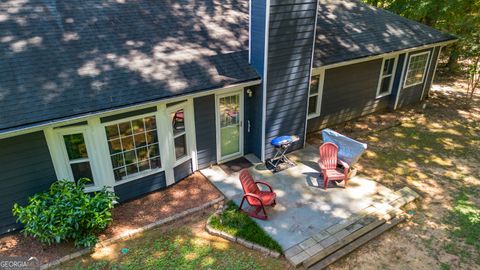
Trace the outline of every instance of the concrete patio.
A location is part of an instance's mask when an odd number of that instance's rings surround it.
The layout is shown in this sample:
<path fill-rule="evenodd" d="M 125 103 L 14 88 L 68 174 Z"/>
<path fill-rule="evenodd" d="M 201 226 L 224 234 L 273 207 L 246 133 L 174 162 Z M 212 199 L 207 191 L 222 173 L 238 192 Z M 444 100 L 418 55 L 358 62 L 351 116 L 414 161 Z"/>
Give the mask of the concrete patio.
<path fill-rule="evenodd" d="M 316 147 L 308 146 L 306 148 L 289 154 L 290 158 L 296 162 L 297 166 L 288 169 L 274 174 L 267 170 L 263 164 L 253 156 L 246 156 L 254 165 L 250 169 L 255 179 L 265 181 L 271 184 L 277 194 L 277 205 L 273 208 L 267 208 L 268 220 L 255 220 L 265 231 L 281 245 L 287 258 L 295 265 L 303 263 L 322 250 L 362 227 L 361 217 L 371 213 L 381 211 L 383 216 L 396 207 L 387 204 L 397 200 L 402 197 L 401 193 L 393 191 L 376 182 L 361 176 L 356 176 L 350 179 L 347 188 L 343 189 L 343 182 L 337 186 L 332 182 L 325 191 L 316 161 L 318 157 L 318 151 Z M 225 196 L 239 204 L 243 196 L 243 192 L 238 177 L 239 173 L 227 175 L 218 165 L 201 171 Z"/>

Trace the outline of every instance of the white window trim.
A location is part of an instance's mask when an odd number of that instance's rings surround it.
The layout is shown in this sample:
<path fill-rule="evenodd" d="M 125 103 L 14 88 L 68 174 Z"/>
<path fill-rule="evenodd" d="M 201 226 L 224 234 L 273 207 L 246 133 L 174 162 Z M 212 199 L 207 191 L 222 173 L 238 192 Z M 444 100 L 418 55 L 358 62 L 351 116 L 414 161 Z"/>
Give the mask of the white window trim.
<path fill-rule="evenodd" d="M 325 77 L 325 69 L 321 69 L 315 72 L 312 72 L 311 77 L 318 76 L 320 76 L 320 78 L 317 91 L 315 94 L 310 94 L 310 87 L 308 90 L 307 114 L 307 120 L 314 118 L 319 117 L 321 113 L 321 107 L 323 95 L 323 89 Z M 310 97 L 314 97 L 312 96 L 317 96 L 317 104 L 316 111 L 313 113 L 308 114 L 309 103 Z"/>
<path fill-rule="evenodd" d="M 87 150 L 88 158 L 84 159 L 89 161 L 94 183 L 94 185 L 85 187 L 84 191 L 88 193 L 101 190 L 104 186 L 108 186 L 108 184 L 102 176 L 103 176 L 99 171 L 100 164 L 98 164 L 95 152 L 95 147 L 93 143 L 96 140 L 92 140 L 89 126 L 83 126 L 60 128 L 56 130 L 52 128 L 46 129 L 44 132 L 49 150 L 50 151 L 56 174 L 58 179 L 64 179 L 75 182 L 71 168 L 72 163 L 68 157 L 63 137 L 64 135 L 82 133 L 83 135 Z"/>
<path fill-rule="evenodd" d="M 380 72 L 380 75 L 376 93 L 376 98 L 378 99 L 386 96 L 391 95 L 395 78 L 399 55 L 394 55 L 396 56 L 385 57 L 383 60 Z M 388 75 L 384 75 L 383 72 L 385 65 L 386 61 L 390 59 L 394 59 L 394 66 L 393 64 L 392 74 Z M 391 77 L 389 88 L 388 87 L 388 92 L 384 93 L 380 93 L 383 80 L 388 77 Z"/>
<path fill-rule="evenodd" d="M 423 84 L 427 75 L 428 65 L 430 58 L 431 50 L 423 52 L 413 54 L 409 54 L 407 60 L 408 58 L 407 69 L 404 77 L 403 88 L 407 88 Z M 427 54 L 427 58 L 422 76 L 422 78 L 421 82 L 416 83 L 408 85 L 407 84 L 408 75 L 410 70 L 410 66 L 412 58 L 418 56 Z"/>
<path fill-rule="evenodd" d="M 116 186 L 145 177 L 165 171 L 165 166 L 162 154 L 161 147 L 159 128 L 161 124 L 159 120 L 156 112 L 151 112 L 153 113 L 142 114 L 111 121 L 102 123 L 99 125 L 102 127 L 104 135 L 102 140 L 107 148 L 108 157 L 107 160 L 110 168 L 105 168 L 110 170 L 110 176 L 112 180 L 113 178 L 114 184 L 112 185 Z M 111 160 L 111 156 L 110 151 L 108 147 L 108 141 L 105 129 L 106 125 L 107 126 L 113 125 L 141 118 L 151 117 L 154 116 L 156 121 L 156 127 L 160 157 L 161 163 L 161 167 L 159 168 L 152 169 L 137 173 L 130 177 L 128 176 L 124 179 L 116 181 L 113 173 L 113 166 Z"/>
<path fill-rule="evenodd" d="M 85 192 L 89 192 L 101 190 L 104 187 L 111 191 L 116 186 L 124 184 L 151 175 L 163 172 L 165 173 L 166 182 L 168 186 L 174 183 L 174 168 L 182 163 L 191 160 L 193 172 L 198 169 L 198 163 L 196 149 L 195 127 L 193 101 L 193 97 L 177 97 L 179 98 L 169 99 L 168 102 L 175 102 L 184 100 L 186 101 L 168 108 L 171 109 L 181 107 L 185 109 L 186 125 L 186 130 L 188 155 L 178 160 L 175 159 L 173 144 L 173 130 L 171 126 L 171 122 L 168 118 L 166 105 L 167 101 L 161 102 L 156 102 L 157 111 L 149 113 L 136 115 L 102 123 L 99 118 L 137 110 L 144 107 L 132 108 L 128 108 L 96 115 L 89 118 L 83 118 L 87 123 L 82 126 L 62 127 L 63 125 L 78 122 L 73 120 L 60 123 L 56 123 L 43 128 L 44 133 L 56 175 L 57 179 L 67 179 L 73 181 L 71 176 L 68 158 L 64 152 L 63 139 L 59 137 L 58 133 L 63 133 L 70 134 L 80 130 L 84 135 L 89 155 L 90 164 L 92 169 L 92 174 L 95 179 L 95 186 L 85 188 Z M 105 127 L 107 126 L 150 116 L 156 116 L 157 133 L 162 167 L 139 173 L 121 181 L 115 181 L 106 132 Z M 221 93 L 228 92 L 230 88 L 219 90 L 215 93 Z"/>
<path fill-rule="evenodd" d="M 194 128 L 193 110 L 190 102 L 186 101 L 179 104 L 174 105 L 166 108 L 166 112 L 169 123 L 171 135 L 171 143 L 168 144 L 172 146 L 170 149 L 170 154 L 173 160 L 173 167 L 175 167 L 191 159 L 192 159 L 194 146 L 192 142 L 195 141 L 194 135 L 192 132 Z M 171 124 L 170 114 L 175 112 L 179 110 L 184 110 L 185 131 L 175 135 L 173 129 L 172 122 Z M 186 143 L 186 151 L 187 155 L 177 159 L 175 153 L 175 138 L 185 135 Z"/>

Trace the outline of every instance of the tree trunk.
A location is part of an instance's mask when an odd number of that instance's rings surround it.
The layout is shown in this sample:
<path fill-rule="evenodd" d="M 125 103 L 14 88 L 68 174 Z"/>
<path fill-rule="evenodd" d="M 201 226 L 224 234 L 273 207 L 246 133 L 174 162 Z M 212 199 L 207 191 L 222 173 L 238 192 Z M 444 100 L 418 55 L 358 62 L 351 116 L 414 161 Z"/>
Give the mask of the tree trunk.
<path fill-rule="evenodd" d="M 448 61 L 447 66 L 450 72 L 457 72 L 458 70 L 458 65 L 459 53 L 458 51 L 455 47 L 451 50 Z"/>

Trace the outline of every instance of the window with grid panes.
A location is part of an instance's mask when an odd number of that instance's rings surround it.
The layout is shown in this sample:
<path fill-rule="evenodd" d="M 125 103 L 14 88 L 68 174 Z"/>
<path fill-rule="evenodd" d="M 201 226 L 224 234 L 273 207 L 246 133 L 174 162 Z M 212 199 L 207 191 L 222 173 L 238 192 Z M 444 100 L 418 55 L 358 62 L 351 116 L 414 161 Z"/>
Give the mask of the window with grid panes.
<path fill-rule="evenodd" d="M 110 154 L 115 180 L 118 181 L 130 178 L 142 173 L 146 173 L 152 170 L 161 168 L 161 162 L 157 131 L 156 120 L 154 116 L 149 116 L 106 126 L 106 131 Z"/>

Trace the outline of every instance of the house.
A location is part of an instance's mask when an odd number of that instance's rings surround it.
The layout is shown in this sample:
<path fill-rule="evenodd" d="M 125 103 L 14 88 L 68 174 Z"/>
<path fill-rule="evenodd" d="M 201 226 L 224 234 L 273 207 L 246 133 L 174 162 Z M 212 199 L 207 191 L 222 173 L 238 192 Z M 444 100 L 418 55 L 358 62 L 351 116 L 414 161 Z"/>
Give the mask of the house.
<path fill-rule="evenodd" d="M 441 48 L 455 41 L 455 37 L 385 11 L 354 1 L 312 0 L 238 0 L 174 1 L 70 1 L 40 0 L 24 2 L 7 0 L 0 3 L 0 234 L 19 228 L 10 212 L 14 202 L 25 203 L 28 197 L 47 188 L 56 179 L 76 179 L 87 176 L 94 181 L 84 190 L 89 193 L 108 185 L 123 202 L 169 186 L 199 169 L 251 153 L 264 160 L 272 156 L 271 139 L 282 134 L 297 134 L 301 139 L 296 148 L 303 148 L 306 134 L 329 125 L 381 110 L 393 110 L 423 100 L 428 96 Z"/>

